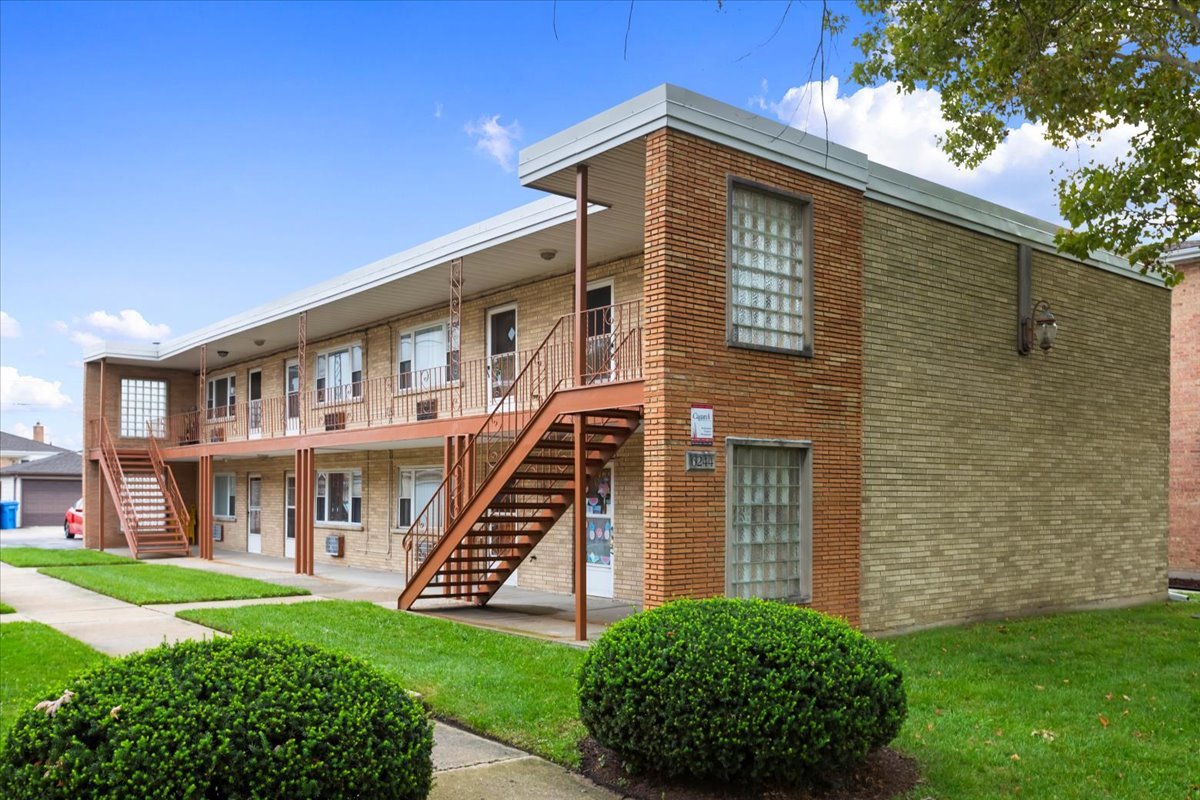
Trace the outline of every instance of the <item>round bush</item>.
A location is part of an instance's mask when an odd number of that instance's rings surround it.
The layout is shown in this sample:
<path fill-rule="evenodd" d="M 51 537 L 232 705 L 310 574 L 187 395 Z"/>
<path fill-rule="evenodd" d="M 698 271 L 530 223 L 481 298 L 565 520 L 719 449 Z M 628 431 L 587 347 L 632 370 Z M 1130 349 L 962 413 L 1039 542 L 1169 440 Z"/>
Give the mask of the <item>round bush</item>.
<path fill-rule="evenodd" d="M 398 684 L 362 662 L 290 640 L 236 636 L 156 648 L 94 669 L 68 681 L 72 695 L 54 711 L 33 709 L 23 712 L 10 731 L 0 762 L 0 796 L 11 798 L 425 798 L 432 783 L 432 727 L 423 710 Z"/>
<path fill-rule="evenodd" d="M 882 647 L 841 621 L 814 611 L 774 602 L 713 599 L 700 601 L 680 600 L 630 617 L 612 626 L 588 651 L 579 674 L 581 719 L 592 736 L 635 768 L 674 777 L 770 784 L 794 784 L 827 775 L 895 738 L 907 711 L 901 674 Z"/>

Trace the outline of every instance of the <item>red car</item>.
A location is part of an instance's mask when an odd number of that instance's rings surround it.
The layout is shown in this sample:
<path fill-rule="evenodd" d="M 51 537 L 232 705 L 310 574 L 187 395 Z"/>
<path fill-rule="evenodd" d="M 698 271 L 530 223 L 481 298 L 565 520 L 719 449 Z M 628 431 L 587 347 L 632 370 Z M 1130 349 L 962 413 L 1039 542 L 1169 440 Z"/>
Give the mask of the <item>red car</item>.
<path fill-rule="evenodd" d="M 63 529 L 67 539 L 73 539 L 75 535 L 83 536 L 83 501 L 81 497 L 72 507 L 66 510 Z"/>

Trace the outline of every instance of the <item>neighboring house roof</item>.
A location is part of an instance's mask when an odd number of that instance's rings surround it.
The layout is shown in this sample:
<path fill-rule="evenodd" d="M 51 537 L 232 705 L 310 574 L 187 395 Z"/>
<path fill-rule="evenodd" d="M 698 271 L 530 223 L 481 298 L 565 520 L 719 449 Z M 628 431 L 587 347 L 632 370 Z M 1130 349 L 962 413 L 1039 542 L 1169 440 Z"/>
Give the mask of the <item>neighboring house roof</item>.
<path fill-rule="evenodd" d="M 82 478 L 82 456 L 80 452 L 64 451 L 49 457 L 27 462 L 15 464 L 0 468 L 0 476 L 39 476 L 68 478 L 73 477 Z"/>
<path fill-rule="evenodd" d="M 63 448 L 6 432 L 0 431 L 0 456 L 9 457 L 20 455 L 49 455 L 72 452 Z"/>

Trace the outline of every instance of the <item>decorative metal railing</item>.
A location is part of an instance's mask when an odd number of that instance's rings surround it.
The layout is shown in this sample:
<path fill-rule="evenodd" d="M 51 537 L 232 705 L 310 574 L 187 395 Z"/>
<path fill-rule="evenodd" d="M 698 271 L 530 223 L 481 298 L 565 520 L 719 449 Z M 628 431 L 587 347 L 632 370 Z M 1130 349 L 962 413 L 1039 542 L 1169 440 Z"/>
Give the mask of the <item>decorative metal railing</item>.
<path fill-rule="evenodd" d="M 499 466 L 531 420 L 556 391 L 577 386 L 574 348 L 577 312 L 560 317 L 537 349 L 526 358 L 520 371 L 493 404 L 490 411 L 425 507 L 419 512 L 403 540 L 410 580 L 466 506 L 470 503 Z M 642 378 L 641 311 L 639 300 L 583 312 L 586 335 L 585 365 L 580 381 L 585 385 L 633 380 Z M 555 492 L 558 484 L 548 476 L 543 488 L 546 493 Z M 521 489 L 523 495 L 537 494 L 539 483 Z M 523 523 L 503 524 L 509 534 L 520 529 Z"/>
<path fill-rule="evenodd" d="M 92 441 L 99 446 L 101 467 L 115 504 L 119 520 L 124 531 L 133 556 L 137 559 L 137 545 L 136 532 L 138 528 L 138 517 L 114 443 L 105 419 L 101 418 L 94 422 Z"/>
<path fill-rule="evenodd" d="M 191 523 L 189 514 L 173 473 L 164 463 L 159 445 L 155 435 L 158 431 L 154 423 L 149 421 L 148 425 L 149 451 L 152 465 L 167 505 L 169 512 L 180 525 L 181 531 L 186 532 Z"/>

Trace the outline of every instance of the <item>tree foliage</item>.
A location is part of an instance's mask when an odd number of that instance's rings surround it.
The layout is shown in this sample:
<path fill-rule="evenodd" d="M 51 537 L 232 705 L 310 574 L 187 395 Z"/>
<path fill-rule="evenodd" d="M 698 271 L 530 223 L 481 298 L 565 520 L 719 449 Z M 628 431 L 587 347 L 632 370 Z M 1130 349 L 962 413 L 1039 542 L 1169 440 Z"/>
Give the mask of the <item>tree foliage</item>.
<path fill-rule="evenodd" d="M 1197 0 L 928 0 L 857 0 L 868 27 L 853 40 L 864 54 L 852 76 L 863 85 L 891 79 L 905 92 L 921 87 L 940 91 L 943 115 L 950 125 L 941 146 L 958 166 L 977 167 L 1005 138 L 1012 121 L 1021 118 L 1044 125 L 1048 141 L 1062 149 L 1100 140 L 1119 124 L 1134 126 L 1128 153 L 1104 164 L 1084 157 L 1065 172 L 1057 187 L 1060 210 L 1073 229 L 1058 232 L 1059 249 L 1082 259 L 1100 248 L 1121 254 L 1144 271 L 1158 272 L 1172 285 L 1180 276 L 1161 259 L 1166 248 L 1200 233 L 1200 4 Z"/>

